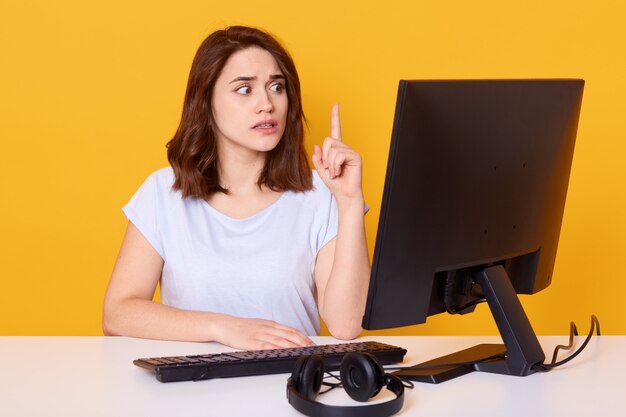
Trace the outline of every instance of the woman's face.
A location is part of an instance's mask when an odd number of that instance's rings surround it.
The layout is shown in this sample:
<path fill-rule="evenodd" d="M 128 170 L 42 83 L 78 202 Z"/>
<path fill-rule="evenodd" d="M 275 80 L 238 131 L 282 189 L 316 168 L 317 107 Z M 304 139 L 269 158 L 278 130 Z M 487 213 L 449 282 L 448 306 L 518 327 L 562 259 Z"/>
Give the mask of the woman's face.
<path fill-rule="evenodd" d="M 279 142 L 285 130 L 288 108 L 288 98 L 285 86 L 285 78 L 274 58 L 269 52 L 258 47 L 249 47 L 230 56 L 214 86 L 211 107 L 216 125 L 215 132 L 220 151 L 234 150 L 258 153 L 272 150 Z"/>

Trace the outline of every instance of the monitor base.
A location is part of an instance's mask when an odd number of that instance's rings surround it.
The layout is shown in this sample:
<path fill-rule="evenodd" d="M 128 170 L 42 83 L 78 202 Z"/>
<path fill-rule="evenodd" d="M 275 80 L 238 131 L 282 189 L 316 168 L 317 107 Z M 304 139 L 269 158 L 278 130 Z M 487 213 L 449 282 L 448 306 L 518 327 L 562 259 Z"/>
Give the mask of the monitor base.
<path fill-rule="evenodd" d="M 474 365 L 464 365 L 458 366 L 438 367 L 430 369 L 417 369 L 409 367 L 392 373 L 401 378 L 413 381 L 438 384 L 474 371 L 481 370 L 479 363 Z M 473 362 L 489 357 L 507 353 L 504 344 L 481 344 L 476 346 L 444 356 L 416 365 L 416 368 L 441 364 Z M 505 359 L 495 359 L 488 362 L 484 362 L 481 364 L 503 362 Z"/>

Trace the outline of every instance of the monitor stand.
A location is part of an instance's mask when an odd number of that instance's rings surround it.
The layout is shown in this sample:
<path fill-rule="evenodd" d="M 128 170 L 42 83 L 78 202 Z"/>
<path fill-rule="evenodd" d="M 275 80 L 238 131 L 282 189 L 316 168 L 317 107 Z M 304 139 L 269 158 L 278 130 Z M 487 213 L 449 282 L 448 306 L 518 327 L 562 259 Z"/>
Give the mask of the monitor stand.
<path fill-rule="evenodd" d="M 474 371 L 478 371 L 518 376 L 525 376 L 535 372 L 534 366 L 545 361 L 545 356 L 543 351 L 506 272 L 500 264 L 482 269 L 473 274 L 473 280 L 481 287 L 498 328 L 504 344 L 483 344 L 426 362 L 415 366 L 416 369 L 407 368 L 393 373 L 398 376 L 407 379 L 420 382 L 439 383 Z M 472 362 L 503 353 L 507 354 L 504 358 L 475 363 L 471 365 L 465 365 L 442 367 L 427 369 L 419 368 L 433 365 Z"/>

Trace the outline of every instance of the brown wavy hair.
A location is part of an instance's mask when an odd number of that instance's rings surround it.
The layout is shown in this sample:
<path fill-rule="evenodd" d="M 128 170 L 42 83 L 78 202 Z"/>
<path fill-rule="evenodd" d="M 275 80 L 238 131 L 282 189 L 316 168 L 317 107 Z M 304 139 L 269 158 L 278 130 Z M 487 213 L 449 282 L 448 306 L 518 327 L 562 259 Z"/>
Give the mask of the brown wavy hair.
<path fill-rule="evenodd" d="M 288 100 L 288 109 L 286 126 L 282 138 L 274 149 L 268 152 L 265 164 L 257 182 L 260 187 L 264 185 L 274 191 L 306 191 L 312 189 L 312 175 L 304 145 L 304 127 L 305 119 L 301 102 L 300 81 L 293 61 L 289 54 L 274 37 L 259 29 L 240 26 L 233 26 L 215 32 L 208 36 L 200 46 L 194 58 L 190 72 L 180 124 L 174 136 L 167 144 L 167 156 L 175 175 L 173 189 L 181 191 L 183 198 L 192 197 L 205 199 L 217 192 L 229 193 L 220 184 L 216 135 L 214 129 L 216 125 L 211 106 L 214 85 L 231 54 L 250 47 L 259 47 L 269 52 L 274 58 L 285 77 Z"/>

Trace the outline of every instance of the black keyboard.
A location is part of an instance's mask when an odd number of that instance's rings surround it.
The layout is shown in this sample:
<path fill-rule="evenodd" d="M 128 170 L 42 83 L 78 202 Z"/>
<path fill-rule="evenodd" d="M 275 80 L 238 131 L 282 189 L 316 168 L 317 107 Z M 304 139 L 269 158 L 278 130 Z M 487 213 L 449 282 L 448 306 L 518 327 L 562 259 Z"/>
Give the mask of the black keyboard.
<path fill-rule="evenodd" d="M 338 370 L 344 354 L 351 352 L 365 352 L 374 355 L 382 365 L 402 362 L 407 349 L 372 341 L 367 341 L 292 348 L 262 350 L 242 351 L 214 354 L 164 357 L 146 358 L 139 359 L 132 361 L 135 365 L 155 372 L 157 380 L 165 382 L 183 381 L 282 373 L 291 373 L 298 358 L 304 355 L 321 355 L 324 360 L 324 369 L 329 371 Z"/>

